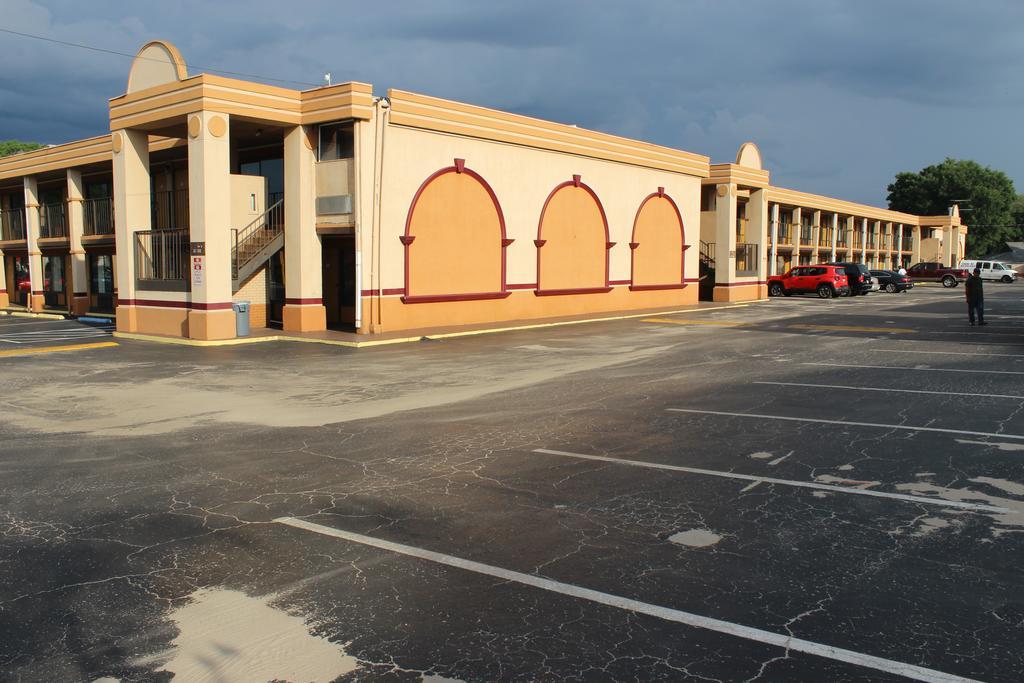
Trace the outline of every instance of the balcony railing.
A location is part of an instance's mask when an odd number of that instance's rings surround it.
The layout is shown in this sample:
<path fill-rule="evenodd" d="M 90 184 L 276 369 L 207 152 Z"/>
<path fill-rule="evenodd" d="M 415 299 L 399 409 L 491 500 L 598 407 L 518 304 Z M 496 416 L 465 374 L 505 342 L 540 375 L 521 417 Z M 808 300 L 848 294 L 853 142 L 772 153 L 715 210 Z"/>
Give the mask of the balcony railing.
<path fill-rule="evenodd" d="M 135 231 L 135 247 L 134 260 L 137 280 L 154 283 L 185 282 L 189 272 L 190 243 L 188 230 L 180 229 L 166 230 Z"/>
<path fill-rule="evenodd" d="M 42 204 L 39 208 L 39 234 L 40 238 L 58 238 L 67 236 L 66 219 L 66 206 L 64 202 L 56 202 L 58 203 Z"/>
<path fill-rule="evenodd" d="M 152 198 L 152 229 L 157 230 L 173 230 L 178 229 L 185 230 L 189 229 L 189 194 L 187 189 L 170 190 L 154 192 Z"/>
<path fill-rule="evenodd" d="M 867 239 L 867 245 L 869 249 L 875 248 L 876 244 L 876 238 L 874 234 L 869 233 Z"/>
<path fill-rule="evenodd" d="M 26 236 L 25 225 L 25 212 L 24 208 L 19 208 L 15 209 L 9 209 L 0 211 L 0 239 L 6 241 L 25 240 Z"/>
<path fill-rule="evenodd" d="M 831 247 L 832 243 L 831 228 L 822 227 L 819 231 L 819 235 L 818 244 L 819 247 Z"/>
<path fill-rule="evenodd" d="M 853 246 L 855 248 L 861 248 L 863 243 L 862 233 L 856 232 L 854 233 Z"/>
<path fill-rule="evenodd" d="M 84 216 L 84 235 L 109 235 L 114 233 L 114 213 L 111 197 L 87 199 L 83 202 Z"/>
<path fill-rule="evenodd" d="M 813 237 L 813 233 L 811 225 L 802 225 L 800 233 L 800 244 L 803 245 L 808 246 L 812 244 Z"/>
<path fill-rule="evenodd" d="M 779 244 L 792 244 L 792 224 L 787 222 L 779 223 L 777 238 Z"/>
<path fill-rule="evenodd" d="M 758 244 L 754 243 L 736 243 L 736 271 L 737 275 L 745 275 L 756 274 L 758 270 Z"/>

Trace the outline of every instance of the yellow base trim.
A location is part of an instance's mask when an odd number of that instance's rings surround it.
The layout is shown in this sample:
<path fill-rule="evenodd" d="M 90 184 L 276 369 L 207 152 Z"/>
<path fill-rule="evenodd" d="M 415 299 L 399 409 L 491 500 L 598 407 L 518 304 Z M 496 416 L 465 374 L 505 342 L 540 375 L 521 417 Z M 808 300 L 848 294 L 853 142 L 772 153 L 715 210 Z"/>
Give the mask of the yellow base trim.
<path fill-rule="evenodd" d="M 753 323 L 722 321 L 691 320 L 683 319 L 651 318 L 640 320 L 645 323 L 662 323 L 682 325 L 703 325 L 729 327 L 742 327 L 752 325 Z"/>
<path fill-rule="evenodd" d="M 632 314 L 572 321 L 561 321 L 497 328 L 490 328 L 447 333 L 427 334 L 399 338 L 370 340 L 356 342 L 291 336 L 286 334 L 219 340 L 201 340 L 116 331 L 112 334 L 115 338 L 197 347 L 226 346 L 280 341 L 321 344 L 351 348 L 361 348 L 477 335 L 599 322 L 641 318 L 652 316 L 692 313 L 702 313 L 707 311 L 740 308 L 751 305 L 751 303 L 739 304 L 638 314 Z"/>
<path fill-rule="evenodd" d="M 0 357 L 7 357 L 31 355 L 59 352 L 75 351 L 114 347 L 119 345 L 115 342 L 101 342 L 97 343 L 93 343 L 73 345 L 68 345 L 19 349 L 0 351 Z"/>
<path fill-rule="evenodd" d="M 787 326 L 791 329 L 801 329 L 825 331 L 873 332 L 916 333 L 917 330 L 906 328 L 865 327 L 855 326 L 833 325 L 794 324 Z"/>

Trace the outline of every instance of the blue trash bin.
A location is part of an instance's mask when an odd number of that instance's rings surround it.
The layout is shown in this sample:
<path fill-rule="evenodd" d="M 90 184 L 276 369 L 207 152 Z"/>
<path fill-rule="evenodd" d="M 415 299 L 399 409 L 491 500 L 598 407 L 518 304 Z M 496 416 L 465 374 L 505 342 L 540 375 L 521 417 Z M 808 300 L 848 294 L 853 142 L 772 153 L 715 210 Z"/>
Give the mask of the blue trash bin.
<path fill-rule="evenodd" d="M 236 336 L 241 337 L 248 336 L 250 331 L 250 301 L 240 301 L 232 303 L 232 308 L 235 314 L 236 322 Z"/>

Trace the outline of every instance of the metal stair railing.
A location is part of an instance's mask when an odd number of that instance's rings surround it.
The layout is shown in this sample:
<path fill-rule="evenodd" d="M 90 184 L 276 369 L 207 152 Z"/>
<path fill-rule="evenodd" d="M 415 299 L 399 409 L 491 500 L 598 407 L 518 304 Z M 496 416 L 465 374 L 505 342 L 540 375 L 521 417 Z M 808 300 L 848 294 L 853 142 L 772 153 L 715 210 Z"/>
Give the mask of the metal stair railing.
<path fill-rule="evenodd" d="M 699 253 L 701 262 L 709 268 L 715 268 L 715 243 L 699 241 Z"/>
<path fill-rule="evenodd" d="M 232 279 L 237 280 L 242 269 L 260 255 L 262 251 L 283 233 L 284 227 L 284 200 L 282 199 L 275 203 L 262 214 L 245 227 L 240 229 L 232 229 Z"/>

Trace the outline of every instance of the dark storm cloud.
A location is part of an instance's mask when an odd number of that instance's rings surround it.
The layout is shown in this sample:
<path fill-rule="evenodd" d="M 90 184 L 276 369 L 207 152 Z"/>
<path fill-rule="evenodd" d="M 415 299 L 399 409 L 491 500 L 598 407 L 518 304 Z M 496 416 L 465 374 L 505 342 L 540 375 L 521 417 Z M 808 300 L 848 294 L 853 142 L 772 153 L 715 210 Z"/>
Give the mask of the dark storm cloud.
<path fill-rule="evenodd" d="M 464 0 L 378 4 L 298 1 L 135 3 L 95 0 L 87 5 L 67 0 L 5 0 L 0 26 L 131 53 L 153 37 L 175 41 L 194 71 L 211 67 L 316 84 L 330 70 L 335 80 L 371 81 L 379 94 L 396 87 L 603 130 L 711 155 L 715 161 L 730 161 L 740 143 L 750 138 L 760 145 L 777 184 L 873 203 L 884 201 L 885 186 L 896 171 L 914 170 L 948 156 L 974 158 L 1024 181 L 1024 169 L 1017 131 L 1024 81 L 1024 3 L 1014 0 L 967 3 L 939 1 L 654 0 L 647 2 L 472 2 Z M 57 142 L 106 131 L 106 99 L 123 92 L 129 60 L 0 34 L 0 136 Z"/>

